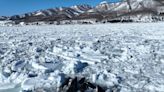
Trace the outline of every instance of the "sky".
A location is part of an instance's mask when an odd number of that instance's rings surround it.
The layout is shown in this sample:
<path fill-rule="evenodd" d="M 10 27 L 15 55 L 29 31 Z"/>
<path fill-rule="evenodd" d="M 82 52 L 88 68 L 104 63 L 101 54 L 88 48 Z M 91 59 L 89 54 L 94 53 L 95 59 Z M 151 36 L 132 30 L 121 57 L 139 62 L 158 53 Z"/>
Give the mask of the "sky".
<path fill-rule="evenodd" d="M 42 9 L 45 9 L 57 7 L 66 7 L 75 5 L 84 4 L 88 4 L 94 6 L 103 1 L 105 0 L 0 0 L 0 16 L 9 16 L 19 14 L 21 14 L 34 11 Z M 105 1 L 113 2 L 117 2 L 120 0 L 107 0 Z"/>

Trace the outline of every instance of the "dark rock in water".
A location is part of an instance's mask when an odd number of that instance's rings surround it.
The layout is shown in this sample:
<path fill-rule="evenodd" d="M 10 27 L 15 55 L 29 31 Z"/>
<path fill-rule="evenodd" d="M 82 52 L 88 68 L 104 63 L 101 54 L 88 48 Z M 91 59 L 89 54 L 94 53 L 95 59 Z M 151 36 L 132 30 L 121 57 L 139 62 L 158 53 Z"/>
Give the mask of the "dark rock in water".
<path fill-rule="evenodd" d="M 22 90 L 22 92 L 34 92 L 31 90 Z"/>
<path fill-rule="evenodd" d="M 118 83 L 121 83 L 123 80 L 123 78 L 119 76 L 115 78 L 117 78 L 118 79 Z"/>
<path fill-rule="evenodd" d="M 14 73 L 18 72 L 15 70 L 14 70 L 10 70 Z"/>
<path fill-rule="evenodd" d="M 95 89 L 97 87 L 95 85 L 89 82 L 87 83 L 90 88 Z"/>
<path fill-rule="evenodd" d="M 87 90 L 89 88 L 95 89 L 97 87 L 95 85 L 89 82 L 86 82 L 88 81 L 84 78 L 81 78 L 78 82 L 80 85 L 80 90 L 81 92 L 85 92 L 85 90 Z"/>
<path fill-rule="evenodd" d="M 78 90 L 77 84 L 78 85 L 77 77 L 73 79 L 72 78 L 71 84 L 68 90 L 66 91 L 69 92 L 77 92 Z"/>
<path fill-rule="evenodd" d="M 81 56 L 82 55 L 78 54 L 76 56 L 77 58 Z"/>
<path fill-rule="evenodd" d="M 61 78 L 60 83 L 64 83 L 66 78 L 66 75 L 64 73 L 60 73 L 59 75 Z"/>
<path fill-rule="evenodd" d="M 70 78 L 70 77 L 66 79 L 64 83 L 63 81 L 63 83 L 60 87 L 60 88 L 59 92 L 85 92 L 85 91 L 90 89 L 91 90 L 98 90 L 96 91 L 91 91 L 94 92 L 105 92 L 105 89 L 95 84 L 88 82 L 84 77 L 79 79 L 80 78 L 74 77 L 76 78 Z"/>
<path fill-rule="evenodd" d="M 117 85 L 115 85 L 111 88 L 111 92 L 120 92 L 121 90 L 121 86 Z"/>
<path fill-rule="evenodd" d="M 83 49 L 85 47 L 81 45 L 80 44 L 80 49 Z"/>
<path fill-rule="evenodd" d="M 77 92 L 77 78 L 73 79 L 71 78 L 67 78 L 65 82 L 63 82 L 63 83 L 60 87 L 60 91 L 58 92 Z"/>
<path fill-rule="evenodd" d="M 80 84 L 83 84 L 85 82 L 85 78 L 81 78 L 79 81 Z"/>
<path fill-rule="evenodd" d="M 36 48 L 36 52 L 40 53 L 41 52 L 43 51 L 42 48 Z"/>
<path fill-rule="evenodd" d="M 31 46 L 34 44 L 31 42 L 27 43 Z"/>
<path fill-rule="evenodd" d="M 86 92 L 84 91 L 88 89 L 88 85 L 85 83 L 83 83 L 80 87 L 80 91 L 82 92 Z"/>
<path fill-rule="evenodd" d="M 35 56 L 35 59 L 38 59 L 39 57 L 40 56 Z"/>
<path fill-rule="evenodd" d="M 97 92 L 105 92 L 105 91 L 102 87 L 98 86 L 97 87 Z M 116 91 L 112 91 L 110 92 L 114 92 Z"/>
<path fill-rule="evenodd" d="M 29 73 L 28 76 L 28 77 L 32 78 L 30 77 L 35 77 L 39 76 L 35 73 Z"/>
<path fill-rule="evenodd" d="M 65 81 L 64 81 L 60 87 L 60 88 L 64 88 L 64 86 L 68 86 L 69 82 L 71 78 L 69 77 L 68 79 L 67 77 Z"/>

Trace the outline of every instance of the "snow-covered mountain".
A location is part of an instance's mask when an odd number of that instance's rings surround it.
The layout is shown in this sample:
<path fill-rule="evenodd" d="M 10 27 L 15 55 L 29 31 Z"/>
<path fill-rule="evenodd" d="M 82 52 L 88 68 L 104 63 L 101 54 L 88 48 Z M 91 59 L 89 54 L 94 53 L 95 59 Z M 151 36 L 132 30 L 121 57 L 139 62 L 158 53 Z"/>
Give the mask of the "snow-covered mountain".
<path fill-rule="evenodd" d="M 135 21 L 145 21 L 143 22 L 152 21 L 160 21 L 158 20 L 162 21 L 164 19 L 163 14 L 164 16 L 164 1 L 160 0 L 123 0 L 120 2 L 114 3 L 110 3 L 106 1 L 104 1 L 99 4 L 95 7 L 96 11 L 101 12 L 102 15 L 103 13 L 103 20 L 115 20 L 119 21 L 117 20 Z"/>
<path fill-rule="evenodd" d="M 61 20 L 70 19 L 79 15 L 80 14 L 85 12 L 91 9 L 92 9 L 92 7 L 88 5 L 74 5 L 76 6 L 69 7 L 65 7 L 53 8 L 44 10 L 40 10 L 33 12 L 28 13 L 21 15 L 17 15 L 11 16 L 11 20 L 19 20 L 21 19 L 25 21 L 41 21 L 39 20 L 43 21 L 41 20 L 45 21 L 43 20 L 47 21 L 45 20 L 50 21 L 54 21 Z"/>
<path fill-rule="evenodd" d="M 96 10 L 97 9 L 101 11 L 103 10 L 110 11 L 126 11 L 124 12 L 132 11 L 136 11 L 140 10 L 151 9 L 155 11 L 159 11 L 158 7 L 159 8 L 163 8 L 163 12 L 164 10 L 164 1 L 160 0 L 123 0 L 122 2 L 112 3 L 110 3 L 106 1 L 101 2 L 100 4 L 96 6 Z"/>
<path fill-rule="evenodd" d="M 0 20 L 2 21 L 3 20 L 7 20 L 9 18 L 5 16 L 0 16 Z"/>
<path fill-rule="evenodd" d="M 142 21 L 152 21 L 163 20 L 164 18 L 164 1 L 162 0 L 123 0 L 120 2 L 114 3 L 110 3 L 106 1 L 104 1 L 98 4 L 97 6 L 93 7 L 89 5 L 78 5 L 70 7 L 66 7 L 54 8 L 43 10 L 39 10 L 34 12 L 28 13 L 21 15 L 17 15 L 13 16 L 12 15 L 10 19 L 18 22 L 29 22 L 48 21 L 54 21 L 73 20 L 78 20 L 91 19 L 95 19 L 100 21 L 105 20 L 111 21 L 112 20 L 123 20 Z"/>

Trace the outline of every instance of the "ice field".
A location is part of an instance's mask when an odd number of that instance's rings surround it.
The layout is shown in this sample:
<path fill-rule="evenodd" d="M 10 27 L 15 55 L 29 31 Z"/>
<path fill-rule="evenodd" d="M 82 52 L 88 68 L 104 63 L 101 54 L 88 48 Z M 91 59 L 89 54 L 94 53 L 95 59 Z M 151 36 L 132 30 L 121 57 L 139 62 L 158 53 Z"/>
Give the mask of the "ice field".
<path fill-rule="evenodd" d="M 84 77 L 91 82 L 101 86 L 105 88 L 106 92 L 112 92 L 111 89 L 115 87 L 116 92 L 164 92 L 164 25 L 163 21 L 158 23 L 127 23 L 105 24 L 83 25 L 45 25 L 39 26 L 35 25 L 19 26 L 10 26 L 12 27 L 1 26 L 0 29 L 0 92 L 19 92 L 22 90 L 25 92 L 40 88 L 48 89 L 52 87 L 57 90 L 65 79 L 67 77 L 73 77 L 77 76 L 80 77 Z"/>

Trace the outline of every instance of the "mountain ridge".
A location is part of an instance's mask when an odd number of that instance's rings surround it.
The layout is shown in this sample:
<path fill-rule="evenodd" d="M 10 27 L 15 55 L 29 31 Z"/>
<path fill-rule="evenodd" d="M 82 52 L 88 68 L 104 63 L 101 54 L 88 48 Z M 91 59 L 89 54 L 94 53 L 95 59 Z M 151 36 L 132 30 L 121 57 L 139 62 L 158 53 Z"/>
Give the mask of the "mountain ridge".
<path fill-rule="evenodd" d="M 163 21 L 164 13 L 164 1 L 160 0 L 122 0 L 124 1 L 114 3 L 110 3 L 106 1 L 101 2 L 97 5 L 94 7 L 86 4 L 82 5 L 77 5 L 69 7 L 49 8 L 51 9 L 39 10 L 34 12 L 26 13 L 22 15 L 16 15 L 9 17 L 9 19 L 18 23 L 23 22 L 32 22 L 47 21 L 45 22 L 52 21 L 56 21 L 58 22 L 68 20 L 79 20 L 90 19 L 94 19 L 97 21 L 109 21 L 118 20 L 123 21 L 121 20 L 134 21 L 144 21 L 145 19 L 149 21 L 153 21 L 154 19 L 161 20 Z"/>

